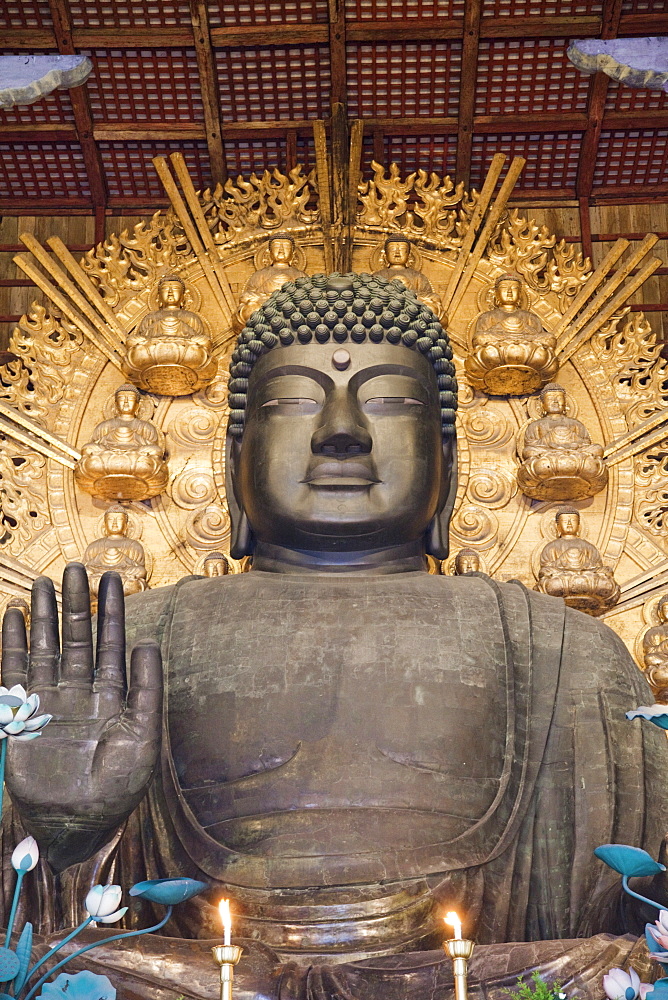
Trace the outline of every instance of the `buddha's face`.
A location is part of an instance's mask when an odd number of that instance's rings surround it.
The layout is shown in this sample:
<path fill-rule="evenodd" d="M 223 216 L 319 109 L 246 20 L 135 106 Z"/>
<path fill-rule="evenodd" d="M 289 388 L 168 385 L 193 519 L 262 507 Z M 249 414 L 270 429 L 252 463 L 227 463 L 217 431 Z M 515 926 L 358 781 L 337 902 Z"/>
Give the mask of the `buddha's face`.
<path fill-rule="evenodd" d="M 465 575 L 469 573 L 474 573 L 479 571 L 479 558 L 477 553 L 470 551 L 461 550 L 457 555 L 455 561 L 455 569 L 457 575 Z"/>
<path fill-rule="evenodd" d="M 385 244 L 385 256 L 390 266 L 407 266 L 411 252 L 411 248 L 409 243 L 402 241 L 390 241 Z"/>
<path fill-rule="evenodd" d="M 561 536 L 572 535 L 576 535 L 579 533 L 580 521 L 580 516 L 576 513 L 561 513 L 557 515 L 556 522 L 558 534 Z"/>
<path fill-rule="evenodd" d="M 129 415 L 134 416 L 137 410 L 139 403 L 139 399 L 136 393 L 129 390 L 120 390 L 115 395 L 115 403 L 118 414 Z"/>
<path fill-rule="evenodd" d="M 128 521 L 127 514 L 123 511 L 107 511 L 104 519 L 106 535 L 125 535 L 127 529 Z"/>
<path fill-rule="evenodd" d="M 450 448 L 442 446 L 439 399 L 435 373 L 427 358 L 405 346 L 346 343 L 349 360 L 342 358 L 343 349 L 332 343 L 299 345 L 273 349 L 257 361 L 250 377 L 244 435 L 235 455 L 234 490 L 257 540 L 303 551 L 351 552 L 387 547 L 421 538 L 444 500 L 450 474 Z"/>
<path fill-rule="evenodd" d="M 185 291 L 183 284 L 179 281 L 175 280 L 169 280 L 161 283 L 159 287 L 158 296 L 161 306 L 166 307 L 177 307 L 181 304 Z"/>
<path fill-rule="evenodd" d="M 217 555 L 206 558 L 204 565 L 204 576 L 211 578 L 227 575 L 228 571 L 228 565 L 223 555 Z"/>
<path fill-rule="evenodd" d="M 543 409 L 546 414 L 565 414 L 566 404 L 565 392 L 554 390 L 544 393 L 542 400 Z"/>
<path fill-rule="evenodd" d="M 497 284 L 495 290 L 495 296 L 497 304 L 509 308 L 518 306 L 521 298 L 521 283 L 514 279 L 504 279 Z"/>
<path fill-rule="evenodd" d="M 291 263 L 293 255 L 293 246 L 291 240 L 284 238 L 278 238 L 272 240 L 269 244 L 269 252 L 272 263 L 285 264 Z"/>

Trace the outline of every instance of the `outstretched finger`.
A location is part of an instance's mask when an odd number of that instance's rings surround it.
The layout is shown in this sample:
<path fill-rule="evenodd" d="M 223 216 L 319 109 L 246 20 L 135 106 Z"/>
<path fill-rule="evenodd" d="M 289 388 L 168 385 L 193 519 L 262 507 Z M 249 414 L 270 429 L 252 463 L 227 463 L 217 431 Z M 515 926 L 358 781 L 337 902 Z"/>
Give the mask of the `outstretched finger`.
<path fill-rule="evenodd" d="M 28 659 L 26 630 L 23 612 L 18 607 L 9 607 L 5 613 L 2 625 L 2 654 L 1 683 L 8 688 L 16 684 L 27 685 L 27 665 Z"/>
<path fill-rule="evenodd" d="M 30 653 L 28 675 L 29 689 L 55 685 L 57 681 L 57 669 L 60 646 L 58 630 L 58 614 L 54 584 L 51 579 L 43 576 L 36 579 L 32 586 L 31 599 Z"/>
<path fill-rule="evenodd" d="M 156 740 L 160 737 L 162 714 L 163 679 L 161 652 L 157 643 L 149 640 L 141 640 L 133 647 L 130 665 L 130 681 L 125 719 L 126 724 L 144 741 Z"/>
<path fill-rule="evenodd" d="M 125 611 L 122 579 L 118 573 L 109 570 L 101 577 L 98 594 L 97 649 L 97 661 L 95 677 L 95 690 L 118 694 L 120 709 L 120 699 L 125 687 Z"/>
<path fill-rule="evenodd" d="M 74 562 L 67 565 L 63 577 L 63 592 L 61 680 L 74 686 L 83 687 L 92 684 L 94 668 L 89 585 L 86 570 L 82 564 Z"/>

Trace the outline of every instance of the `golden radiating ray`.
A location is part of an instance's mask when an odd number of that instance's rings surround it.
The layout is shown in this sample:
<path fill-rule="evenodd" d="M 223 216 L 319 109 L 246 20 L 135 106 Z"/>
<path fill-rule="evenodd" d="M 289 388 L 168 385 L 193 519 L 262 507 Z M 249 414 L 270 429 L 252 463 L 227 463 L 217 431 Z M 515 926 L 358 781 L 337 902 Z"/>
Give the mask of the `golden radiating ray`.
<path fill-rule="evenodd" d="M 444 311 L 447 312 L 466 264 L 479 227 L 492 198 L 497 183 L 506 160 L 506 155 L 498 152 L 493 158 L 464 238 L 445 292 L 442 297 Z"/>
<path fill-rule="evenodd" d="M 14 262 L 54 304 L 107 359 L 122 373 L 122 366 L 120 358 L 100 337 L 95 329 L 73 309 L 67 298 L 58 288 L 51 284 L 31 261 L 26 257 L 18 255 L 13 257 Z"/>
<path fill-rule="evenodd" d="M 182 153 L 176 151 L 170 155 L 170 159 L 203 243 L 210 256 L 211 265 L 227 303 L 230 323 L 236 308 L 236 302 L 228 279 L 224 269 L 219 260 L 220 251 L 214 240 L 204 215 L 199 198 L 195 189 Z"/>
<path fill-rule="evenodd" d="M 352 269 L 352 258 L 357 205 L 361 175 L 361 161 L 363 145 L 364 123 L 362 119 L 357 119 L 352 122 L 350 133 L 350 144 L 348 168 L 347 235 L 347 270 Z"/>
<path fill-rule="evenodd" d="M 15 441 L 41 454 L 45 457 L 53 459 L 65 467 L 73 470 L 77 461 L 72 458 L 63 450 L 59 450 L 49 444 L 42 438 L 34 437 L 20 426 L 9 420 L 3 414 L 0 418 L 0 431 Z"/>
<path fill-rule="evenodd" d="M 662 562 L 659 566 L 655 566 L 637 577 L 631 579 L 621 586 L 622 599 L 610 610 L 604 613 L 600 618 L 605 619 L 634 609 L 643 606 L 654 597 L 657 597 L 668 590 L 668 569 L 660 569 L 666 564 Z"/>
<path fill-rule="evenodd" d="M 47 239 L 47 243 L 52 249 L 57 257 L 64 265 L 91 303 L 98 311 L 109 326 L 115 337 L 115 348 L 122 352 L 124 348 L 125 333 L 115 314 L 83 269 L 73 256 L 59 237 L 55 236 Z"/>
<path fill-rule="evenodd" d="M 562 355 L 567 355 L 564 360 L 571 356 L 570 346 L 576 338 L 578 333 L 592 320 L 599 316 L 606 302 L 639 264 L 658 240 L 657 234 L 649 233 L 623 264 L 588 304 L 582 313 L 569 323 L 557 344 L 557 352 Z M 622 300 L 627 301 L 628 295 Z"/>
<path fill-rule="evenodd" d="M 92 324 L 99 335 L 107 344 L 110 350 L 122 353 L 123 349 L 123 344 L 108 328 L 100 317 L 62 269 L 58 267 L 36 238 L 28 233 L 22 233 L 19 238 L 37 261 L 54 280 L 61 291 L 67 295 L 73 304 L 86 318 Z"/>
<path fill-rule="evenodd" d="M 229 324 L 231 320 L 231 314 L 226 300 L 216 276 L 209 256 L 191 219 L 186 205 L 175 182 L 165 158 L 158 155 L 152 161 L 179 220 L 204 272 L 208 284 L 225 322 Z"/>
<path fill-rule="evenodd" d="M 605 446 L 604 453 L 604 459 L 609 460 L 607 464 L 614 464 L 612 457 L 622 449 L 646 436 L 657 428 L 663 427 L 665 435 L 668 436 L 668 412 L 664 410 L 659 410 L 650 417 L 630 430 L 625 434 L 611 441 Z"/>
<path fill-rule="evenodd" d="M 21 561 L 0 550 L 0 583 L 5 591 L 7 584 L 15 586 L 16 591 L 10 591 L 17 596 L 29 598 L 32 584 L 41 574 L 36 571 Z M 57 603 L 61 603 L 61 585 L 54 581 Z"/>
<path fill-rule="evenodd" d="M 334 253 L 332 239 L 332 210 L 325 124 L 323 120 L 314 120 L 313 125 L 313 131 L 315 147 L 316 172 L 318 183 L 318 196 L 322 228 L 324 239 L 324 247 L 325 269 L 328 274 L 334 270 Z"/>
<path fill-rule="evenodd" d="M 628 458 L 636 455 L 668 440 L 668 426 L 655 426 L 655 430 L 636 435 L 637 428 L 617 440 L 621 444 L 619 449 L 607 455 L 604 451 L 605 461 L 608 467 L 616 465 Z"/>
<path fill-rule="evenodd" d="M 561 365 L 567 361 L 624 306 L 628 300 L 641 286 L 663 263 L 660 258 L 656 257 L 650 259 L 642 269 L 625 285 L 618 292 L 600 311 L 595 312 L 592 319 L 571 339 L 566 348 L 560 351 L 559 355 Z M 591 304 L 592 308 L 598 297 L 597 296 Z M 590 313 L 588 308 L 585 313 Z"/>
<path fill-rule="evenodd" d="M 526 162 L 523 157 L 514 157 L 502 185 L 490 210 L 482 230 L 469 257 L 460 279 L 454 291 L 450 305 L 450 309 L 453 313 L 459 305 L 466 291 L 478 264 L 483 255 L 500 219 L 516 183 Z"/>
<path fill-rule="evenodd" d="M 554 335 L 558 338 L 591 297 L 607 275 L 610 270 L 631 244 L 627 239 L 619 238 L 602 261 L 582 287 L 571 304 L 563 315 L 553 331 Z"/>
<path fill-rule="evenodd" d="M 17 410 L 4 400 L 0 400 L 0 416 L 13 423 L 24 430 L 36 435 L 40 439 L 76 462 L 80 457 L 80 452 L 49 431 L 41 427 L 29 417 Z"/>

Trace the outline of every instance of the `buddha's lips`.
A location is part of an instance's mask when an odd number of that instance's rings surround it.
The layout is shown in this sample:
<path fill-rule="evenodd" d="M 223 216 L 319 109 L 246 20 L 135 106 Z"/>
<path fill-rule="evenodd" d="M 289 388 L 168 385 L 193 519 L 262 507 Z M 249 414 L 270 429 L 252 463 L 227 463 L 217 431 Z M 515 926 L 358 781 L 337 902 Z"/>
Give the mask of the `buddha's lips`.
<path fill-rule="evenodd" d="M 353 460 L 327 460 L 318 463 L 309 471 L 302 481 L 312 486 L 333 487 L 367 487 L 381 482 L 371 468 L 365 463 Z"/>

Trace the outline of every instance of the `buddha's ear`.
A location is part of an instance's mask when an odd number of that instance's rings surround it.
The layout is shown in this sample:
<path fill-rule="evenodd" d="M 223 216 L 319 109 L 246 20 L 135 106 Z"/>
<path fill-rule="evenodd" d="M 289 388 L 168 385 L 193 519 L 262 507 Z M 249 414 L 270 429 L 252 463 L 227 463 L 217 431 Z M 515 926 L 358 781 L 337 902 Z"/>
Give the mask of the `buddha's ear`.
<path fill-rule="evenodd" d="M 449 526 L 456 498 L 458 485 L 458 470 L 456 436 L 443 440 L 443 458 L 442 491 L 439 509 L 432 520 L 426 532 L 426 553 L 441 561 L 449 556 Z"/>
<path fill-rule="evenodd" d="M 226 496 L 231 525 L 231 532 L 230 553 L 233 559 L 239 560 L 254 553 L 254 540 L 248 519 L 239 498 L 236 482 L 236 473 L 242 442 L 228 433 L 226 440 L 226 463 L 225 467 L 226 489 Z"/>

